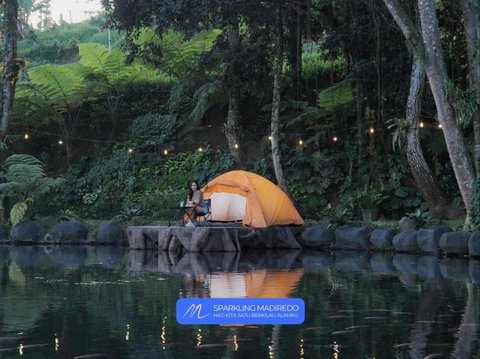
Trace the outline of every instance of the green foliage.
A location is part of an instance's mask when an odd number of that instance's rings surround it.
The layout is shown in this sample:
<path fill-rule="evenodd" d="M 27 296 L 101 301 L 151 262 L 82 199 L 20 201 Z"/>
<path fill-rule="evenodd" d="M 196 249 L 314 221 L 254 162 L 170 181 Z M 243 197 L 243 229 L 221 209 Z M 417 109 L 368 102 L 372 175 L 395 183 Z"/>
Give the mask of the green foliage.
<path fill-rule="evenodd" d="M 153 147 L 158 149 L 162 146 L 168 147 L 172 146 L 175 141 L 175 135 L 179 125 L 175 115 L 146 114 L 138 117 L 133 121 L 129 129 L 129 132 L 135 144 L 140 148 L 151 148 Z"/>
<path fill-rule="evenodd" d="M 356 96 L 352 86 L 352 80 L 345 80 L 323 90 L 318 94 L 317 103 L 319 107 L 324 109 L 327 111 L 332 111 L 339 107 L 351 105 L 354 101 Z"/>
<path fill-rule="evenodd" d="M 14 154 L 6 159 L 6 163 L 7 172 L 2 175 L 6 182 L 0 184 L 0 192 L 2 197 L 12 197 L 17 198 L 18 202 L 12 207 L 10 214 L 10 219 L 13 225 L 33 216 L 33 205 L 35 200 L 57 189 L 63 182 L 62 178 L 55 179 L 48 177 L 45 173 L 43 165 L 39 160 L 32 156 L 21 154 Z"/>
<path fill-rule="evenodd" d="M 387 121 L 388 128 L 391 132 L 392 140 L 392 147 L 394 151 L 402 149 L 406 143 L 407 131 L 410 124 L 406 118 L 392 118 Z"/>
<path fill-rule="evenodd" d="M 306 204 L 309 215 L 318 215 L 318 208 L 325 207 L 328 202 L 328 192 L 343 180 L 343 174 L 339 171 L 338 162 L 342 158 L 338 155 L 317 151 L 312 154 L 300 151 L 296 151 L 287 156 L 286 164 L 288 183 L 288 187 L 295 201 Z"/>
<path fill-rule="evenodd" d="M 374 209 L 378 207 L 387 197 L 383 192 L 383 188 L 381 186 L 370 184 L 370 185 L 358 190 L 354 192 L 353 197 L 354 203 L 362 209 Z"/>
<path fill-rule="evenodd" d="M 472 207 L 472 229 L 476 231 L 480 230 L 480 179 L 477 178 L 474 184 L 474 191 Z"/>
<path fill-rule="evenodd" d="M 171 30 L 166 32 L 161 36 L 157 35 L 154 30 L 148 29 L 142 29 L 139 34 L 138 38 L 133 41 L 135 45 L 145 50 L 154 48 L 157 54 L 161 54 L 161 56 L 156 56 L 152 61 L 165 71 L 177 79 L 183 79 L 193 72 L 197 67 L 197 63 L 201 55 L 211 50 L 217 38 L 221 33 L 221 30 L 216 29 L 209 31 L 202 31 L 187 39 L 179 33 Z"/>
<path fill-rule="evenodd" d="M 19 108 L 24 111 L 24 116 L 35 118 L 39 121 L 44 121 L 49 118 L 59 122 L 62 121 L 62 116 L 70 114 L 81 105 L 87 101 L 94 99 L 95 92 L 86 86 L 85 79 L 88 74 L 88 70 L 83 66 L 79 64 L 71 64 L 67 65 L 44 65 L 33 68 L 29 70 L 29 76 L 31 83 L 27 85 L 19 86 L 16 96 L 16 100 L 24 105 Z"/>
<path fill-rule="evenodd" d="M 210 109 L 213 105 L 218 104 L 222 104 L 229 103 L 225 95 L 225 91 L 220 81 L 213 81 L 205 84 L 198 88 L 193 97 L 193 100 L 195 105 L 192 111 L 189 116 L 192 121 L 200 121 L 204 116 L 208 109 Z"/>
<path fill-rule="evenodd" d="M 318 76 L 333 73 L 343 77 L 346 74 L 347 66 L 344 58 L 338 58 L 331 60 L 327 59 L 328 53 L 321 46 L 321 45 L 315 42 L 307 42 L 303 44 L 302 59 L 302 77 L 305 79 L 313 79 Z"/>
<path fill-rule="evenodd" d="M 28 220 L 31 216 L 31 206 L 33 202 L 32 198 L 27 198 L 25 201 L 17 202 L 12 208 L 10 212 L 10 217 L 9 219 L 13 227 L 14 226 L 23 221 Z"/>
<path fill-rule="evenodd" d="M 150 79 L 154 78 L 156 74 L 154 70 L 137 62 L 127 65 L 126 63 L 127 57 L 125 53 L 119 50 L 109 51 L 107 47 L 94 43 L 84 43 L 79 44 L 80 64 L 90 69 L 93 74 L 97 75 L 98 83 L 104 86 L 120 86 L 121 84 L 128 83 L 135 81 Z"/>
<path fill-rule="evenodd" d="M 410 213 L 406 213 L 406 217 L 407 216 L 415 221 L 418 227 L 427 227 L 432 221 L 431 215 L 429 211 L 425 211 L 419 208 L 418 207 L 415 211 Z"/>
<path fill-rule="evenodd" d="M 25 201 L 28 197 L 33 200 L 46 194 L 57 188 L 64 180 L 60 178 L 55 179 L 48 177 L 45 173 L 43 165 L 40 161 L 31 155 L 19 154 L 14 154 L 6 159 L 7 172 L 3 175 L 7 183 L 0 183 L 0 191 L 3 196 L 17 196 L 20 200 Z"/>

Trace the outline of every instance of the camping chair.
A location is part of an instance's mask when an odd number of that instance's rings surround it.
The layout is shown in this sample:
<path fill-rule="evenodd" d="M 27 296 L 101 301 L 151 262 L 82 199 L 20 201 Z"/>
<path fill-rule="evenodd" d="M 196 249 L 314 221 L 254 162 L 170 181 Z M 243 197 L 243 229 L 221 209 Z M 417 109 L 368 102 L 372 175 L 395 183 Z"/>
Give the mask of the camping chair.
<path fill-rule="evenodd" d="M 211 215 L 212 217 L 211 208 L 211 199 L 205 199 L 204 202 L 204 207 L 202 212 L 199 212 L 195 213 L 195 220 L 194 222 L 195 226 L 200 226 L 204 223 L 207 223 L 209 226 L 211 223 Z"/>

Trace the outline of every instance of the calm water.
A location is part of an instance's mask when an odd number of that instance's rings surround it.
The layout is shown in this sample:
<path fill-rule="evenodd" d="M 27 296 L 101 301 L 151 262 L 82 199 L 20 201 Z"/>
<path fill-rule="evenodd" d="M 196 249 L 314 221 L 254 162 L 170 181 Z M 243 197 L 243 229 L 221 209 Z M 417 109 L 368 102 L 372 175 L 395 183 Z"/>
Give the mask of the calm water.
<path fill-rule="evenodd" d="M 480 308 L 479 261 L 446 259 L 441 260 L 431 257 L 340 252 L 332 254 L 313 252 L 256 252 L 239 255 L 230 253 L 186 255 L 180 258 L 163 253 L 136 251 L 110 247 L 0 247 L 0 358 L 136 358 L 420 358 L 480 358 L 479 322 Z M 184 297 L 282 297 L 286 296 L 304 298 L 306 306 L 306 322 L 300 326 L 179 326 L 175 319 L 175 300 Z"/>

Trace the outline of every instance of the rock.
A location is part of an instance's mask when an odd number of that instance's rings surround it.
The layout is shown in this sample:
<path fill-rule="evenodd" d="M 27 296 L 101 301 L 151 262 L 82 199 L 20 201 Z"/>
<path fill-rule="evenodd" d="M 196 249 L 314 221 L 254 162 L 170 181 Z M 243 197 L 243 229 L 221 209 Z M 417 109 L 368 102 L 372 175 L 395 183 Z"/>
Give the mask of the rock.
<path fill-rule="evenodd" d="M 28 267 L 37 265 L 41 262 L 46 258 L 46 253 L 44 247 L 40 246 L 16 246 L 11 249 L 10 256 L 13 261 L 17 263 L 17 265 L 22 266 Z"/>
<path fill-rule="evenodd" d="M 443 233 L 440 239 L 439 246 L 441 250 L 448 254 L 453 254 L 468 255 L 469 251 L 468 245 L 471 234 L 470 232 L 460 231 L 455 232 Z"/>
<path fill-rule="evenodd" d="M 228 233 L 230 237 L 233 235 L 237 236 L 239 245 L 243 249 L 301 249 L 302 247 L 296 239 L 290 228 L 277 226 L 279 227 L 257 228 L 241 229 L 237 231 L 233 231 L 227 228 L 224 232 L 224 236 Z M 232 237 L 232 242 L 236 247 L 236 239 Z M 234 234 L 236 232 L 239 234 Z"/>
<path fill-rule="evenodd" d="M 333 259 L 331 255 L 323 253 L 316 251 L 310 251 L 303 254 L 302 258 L 302 262 L 305 269 L 309 271 L 320 271 L 331 266 L 333 263 Z"/>
<path fill-rule="evenodd" d="M 45 235 L 45 231 L 43 227 L 37 223 L 33 221 L 23 221 L 14 226 L 10 232 L 10 238 L 15 241 L 26 242 L 38 242 L 44 239 Z"/>
<path fill-rule="evenodd" d="M 318 249 L 330 246 L 334 242 L 335 238 L 335 234 L 333 230 L 329 229 L 324 229 L 316 227 L 311 227 L 304 230 L 301 237 L 299 241 L 301 245 L 305 248 Z"/>
<path fill-rule="evenodd" d="M 417 243 L 417 230 L 407 230 L 409 231 L 404 231 L 396 235 L 393 239 L 393 244 L 394 248 L 398 251 L 405 252 L 414 252 L 418 250 Z"/>
<path fill-rule="evenodd" d="M 374 253 L 371 258 L 370 260 L 370 264 L 373 271 L 378 273 L 390 275 L 396 273 L 396 270 L 393 264 L 393 255 L 388 253 Z"/>
<path fill-rule="evenodd" d="M 65 246 L 55 246 L 50 250 L 49 255 L 53 262 L 60 265 L 68 267 L 78 267 L 83 265 L 87 257 L 87 249 L 82 246 Z"/>
<path fill-rule="evenodd" d="M 480 232 L 474 232 L 470 237 L 468 243 L 469 256 L 480 256 Z"/>
<path fill-rule="evenodd" d="M 439 268 L 438 258 L 435 256 L 429 256 L 425 255 L 418 258 L 417 269 L 419 276 L 425 279 L 432 280 L 439 280 L 443 278 Z"/>
<path fill-rule="evenodd" d="M 337 252 L 335 260 L 335 268 L 340 271 L 350 272 L 354 272 L 367 271 L 371 269 L 370 264 L 370 258 L 368 254 L 364 252 Z"/>
<path fill-rule="evenodd" d="M 125 233 L 123 229 L 117 224 L 109 221 L 101 224 L 97 229 L 95 235 L 96 242 L 100 243 L 117 244 L 124 244 L 125 240 Z"/>
<path fill-rule="evenodd" d="M 443 233 L 447 233 L 453 230 L 447 226 L 443 226 L 436 229 L 419 229 L 417 233 L 417 244 L 418 248 L 424 252 L 429 253 L 435 254 L 439 252 L 440 248 L 439 247 L 440 238 Z"/>
<path fill-rule="evenodd" d="M 416 223 L 416 221 L 411 218 L 407 217 L 402 217 L 399 223 L 400 232 L 414 230 L 417 228 Z"/>
<path fill-rule="evenodd" d="M 348 226 L 344 226 L 336 229 L 335 234 L 335 240 L 334 247 L 342 249 L 361 249 L 365 250 L 370 249 L 370 239 L 373 229 L 373 228 L 369 226 L 365 226 L 360 228 L 353 228 Z"/>
<path fill-rule="evenodd" d="M 418 256 L 414 255 L 406 254 L 395 254 L 393 260 L 393 264 L 394 266 L 399 272 L 410 275 L 416 275 L 418 272 L 417 268 L 418 260 Z"/>
<path fill-rule="evenodd" d="M 471 280 L 471 282 L 476 284 L 480 284 L 480 260 L 474 260 L 472 258 L 469 262 L 469 272 Z"/>
<path fill-rule="evenodd" d="M 452 258 L 447 258 L 442 260 L 441 260 L 439 265 L 441 274 L 445 279 L 449 279 L 454 280 L 465 282 L 470 282 L 469 264 L 468 260 L 464 259 Z"/>
<path fill-rule="evenodd" d="M 77 243 L 86 241 L 88 238 L 88 231 L 87 227 L 83 224 L 79 222 L 75 221 L 65 221 L 57 224 L 51 229 L 49 233 L 50 239 L 56 242 L 72 242 Z"/>
<path fill-rule="evenodd" d="M 372 233 L 370 239 L 370 241 L 374 249 L 384 250 L 388 250 L 393 249 L 393 242 L 392 244 L 393 239 L 396 234 L 395 230 L 389 229 L 375 229 Z"/>
<path fill-rule="evenodd" d="M 10 256 L 10 251 L 8 247 L 0 246 L 0 264 L 3 264 Z"/>
<path fill-rule="evenodd" d="M 8 227 L 4 224 L 0 224 L 0 241 L 4 241 L 9 240 L 9 231 Z"/>

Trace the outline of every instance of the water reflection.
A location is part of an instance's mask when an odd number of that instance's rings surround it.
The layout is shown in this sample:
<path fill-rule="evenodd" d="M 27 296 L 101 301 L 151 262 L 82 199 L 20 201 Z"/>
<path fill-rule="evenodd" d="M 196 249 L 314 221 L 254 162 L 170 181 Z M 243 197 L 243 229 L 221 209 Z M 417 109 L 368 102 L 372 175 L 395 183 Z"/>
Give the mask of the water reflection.
<path fill-rule="evenodd" d="M 358 252 L 329 253 L 288 251 L 233 253 L 191 253 L 181 256 L 163 252 L 133 251 L 112 247 L 0 247 L 0 355 L 2 359 L 18 357 L 20 347 L 24 358 L 71 358 L 88 355 L 109 358 L 220 357 L 303 358 L 422 358 L 428 357 L 472 359 L 480 355 L 479 326 L 480 296 L 478 282 L 480 262 L 476 260 Z M 179 326 L 175 319 L 175 304 L 178 297 L 301 297 L 306 301 L 306 322 L 299 326 Z"/>

